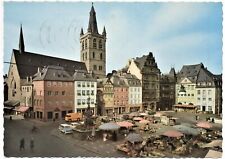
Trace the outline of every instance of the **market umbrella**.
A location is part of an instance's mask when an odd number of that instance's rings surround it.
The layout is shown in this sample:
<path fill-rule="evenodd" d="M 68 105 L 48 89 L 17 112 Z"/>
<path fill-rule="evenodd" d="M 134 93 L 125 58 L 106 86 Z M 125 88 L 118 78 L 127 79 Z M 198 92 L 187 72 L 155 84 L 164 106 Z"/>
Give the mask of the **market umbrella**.
<path fill-rule="evenodd" d="M 201 132 L 196 129 L 183 125 L 177 125 L 173 126 L 176 130 L 188 135 L 192 135 L 197 136 L 195 135 L 201 134 L 199 133 Z"/>
<path fill-rule="evenodd" d="M 213 150 L 209 150 L 205 157 L 206 158 L 222 158 L 222 152 L 217 151 Z"/>
<path fill-rule="evenodd" d="M 134 117 L 133 120 L 138 121 L 140 121 L 144 119 L 140 117 L 139 117 Z"/>
<path fill-rule="evenodd" d="M 215 140 L 211 141 L 211 142 L 206 144 L 202 146 L 203 148 L 210 147 L 210 148 L 214 147 L 218 147 L 222 148 L 222 140 Z"/>
<path fill-rule="evenodd" d="M 194 125 L 190 123 L 182 123 L 180 124 L 188 127 L 193 127 Z"/>
<path fill-rule="evenodd" d="M 143 140 L 142 136 L 139 134 L 134 133 L 130 133 L 126 138 L 126 140 L 132 143 L 138 142 L 142 142 Z"/>
<path fill-rule="evenodd" d="M 99 126 L 99 129 L 104 130 L 117 130 L 121 127 L 119 125 L 113 122 L 109 122 L 111 123 L 105 123 Z"/>
<path fill-rule="evenodd" d="M 121 127 L 126 127 L 126 128 L 134 126 L 135 125 L 131 123 L 126 121 L 123 121 L 115 123 L 117 124 Z"/>
<path fill-rule="evenodd" d="M 180 132 L 175 130 L 170 130 L 165 132 L 164 131 L 163 136 L 172 137 L 176 138 L 179 137 L 183 136 L 183 133 Z"/>
<path fill-rule="evenodd" d="M 150 123 L 150 121 L 148 120 L 140 120 L 139 123 L 146 124 Z"/>
<path fill-rule="evenodd" d="M 207 129 L 212 128 L 212 126 L 209 122 L 205 121 L 201 121 L 197 123 L 196 126 L 198 127 Z"/>

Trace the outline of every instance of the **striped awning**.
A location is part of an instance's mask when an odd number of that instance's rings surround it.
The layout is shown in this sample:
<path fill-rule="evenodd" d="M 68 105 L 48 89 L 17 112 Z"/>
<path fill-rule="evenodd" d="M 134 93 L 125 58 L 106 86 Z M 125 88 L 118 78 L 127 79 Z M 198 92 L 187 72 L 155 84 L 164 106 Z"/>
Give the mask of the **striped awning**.
<path fill-rule="evenodd" d="M 17 108 L 16 111 L 21 112 L 25 112 L 30 108 L 26 106 L 21 106 Z"/>

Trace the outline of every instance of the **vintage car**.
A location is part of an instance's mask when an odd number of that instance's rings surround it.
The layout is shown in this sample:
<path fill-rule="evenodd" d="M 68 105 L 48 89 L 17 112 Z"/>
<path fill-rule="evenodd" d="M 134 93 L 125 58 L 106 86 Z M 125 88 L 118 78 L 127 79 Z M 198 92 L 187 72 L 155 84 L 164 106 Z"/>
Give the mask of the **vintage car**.
<path fill-rule="evenodd" d="M 72 127 L 68 124 L 60 124 L 59 127 L 59 129 L 62 133 L 69 134 L 73 133 L 73 131 Z"/>

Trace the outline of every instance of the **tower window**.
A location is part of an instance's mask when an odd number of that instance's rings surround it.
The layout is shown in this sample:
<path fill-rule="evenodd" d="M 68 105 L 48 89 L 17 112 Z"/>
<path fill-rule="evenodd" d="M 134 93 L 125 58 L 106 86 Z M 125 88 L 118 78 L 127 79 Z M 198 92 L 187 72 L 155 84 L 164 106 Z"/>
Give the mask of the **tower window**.
<path fill-rule="evenodd" d="M 85 60 L 87 60 L 87 52 L 85 52 Z"/>
<path fill-rule="evenodd" d="M 16 89 L 16 82 L 14 82 L 14 89 Z"/>
<path fill-rule="evenodd" d="M 99 70 L 102 70 L 102 66 L 99 66 Z"/>
<path fill-rule="evenodd" d="M 102 53 L 100 53 L 100 60 L 102 60 Z"/>
<path fill-rule="evenodd" d="M 102 49 L 102 42 L 103 41 L 99 40 L 99 49 Z"/>
<path fill-rule="evenodd" d="M 84 52 L 83 55 L 83 62 L 85 60 L 84 56 Z"/>
<path fill-rule="evenodd" d="M 95 52 L 93 52 L 93 60 L 95 57 Z"/>
<path fill-rule="evenodd" d="M 87 39 L 85 39 L 85 49 L 87 49 Z"/>
<path fill-rule="evenodd" d="M 94 37 L 93 42 L 93 48 L 96 48 L 97 47 L 96 43 L 96 39 Z"/>
<path fill-rule="evenodd" d="M 82 41 L 82 50 L 84 50 L 84 41 Z"/>
<path fill-rule="evenodd" d="M 94 70 L 97 70 L 97 66 L 95 64 L 93 67 Z"/>

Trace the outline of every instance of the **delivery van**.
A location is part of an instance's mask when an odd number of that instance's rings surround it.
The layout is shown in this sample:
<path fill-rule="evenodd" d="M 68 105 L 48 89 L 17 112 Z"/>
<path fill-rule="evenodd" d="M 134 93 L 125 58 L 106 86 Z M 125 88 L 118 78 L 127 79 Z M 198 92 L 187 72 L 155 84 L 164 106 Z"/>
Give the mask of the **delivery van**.
<path fill-rule="evenodd" d="M 66 121 L 78 121 L 82 120 L 82 113 L 68 113 L 67 115 L 66 113 L 65 120 Z"/>

